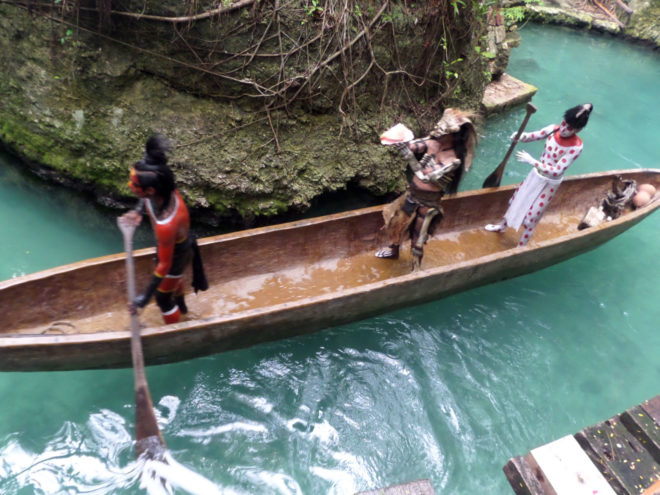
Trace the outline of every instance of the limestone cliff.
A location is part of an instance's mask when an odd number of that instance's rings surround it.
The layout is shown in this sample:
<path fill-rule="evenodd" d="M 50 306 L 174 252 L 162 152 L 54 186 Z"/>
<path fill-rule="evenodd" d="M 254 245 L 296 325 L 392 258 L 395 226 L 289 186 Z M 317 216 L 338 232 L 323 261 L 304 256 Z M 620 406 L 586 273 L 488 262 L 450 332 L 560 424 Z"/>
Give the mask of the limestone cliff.
<path fill-rule="evenodd" d="M 526 12 L 525 17 L 535 22 L 560 24 L 581 29 L 592 29 L 597 31 L 609 33 L 621 38 L 649 46 L 655 49 L 660 48 L 660 0 L 588 0 L 584 1 L 566 0 L 534 0 L 526 3 Z M 511 8 L 515 9 L 517 4 L 513 3 Z"/>
<path fill-rule="evenodd" d="M 272 216 L 292 208 L 304 209 L 321 194 L 356 186 L 378 196 L 403 188 L 402 160 L 377 143 L 379 133 L 401 119 L 420 136 L 437 119 L 444 107 L 452 105 L 478 109 L 488 76 L 489 55 L 486 45 L 486 13 L 479 2 L 431 1 L 414 6 L 408 2 L 337 1 L 308 1 L 138 2 L 133 0 L 77 3 L 55 2 L 0 3 L 0 59 L 4 73 L 0 80 L 0 141 L 41 174 L 70 186 L 91 191 L 104 204 L 121 205 L 131 201 L 126 183 L 128 166 L 140 158 L 146 137 L 157 131 L 173 140 L 173 163 L 179 186 L 190 205 L 214 218 Z"/>

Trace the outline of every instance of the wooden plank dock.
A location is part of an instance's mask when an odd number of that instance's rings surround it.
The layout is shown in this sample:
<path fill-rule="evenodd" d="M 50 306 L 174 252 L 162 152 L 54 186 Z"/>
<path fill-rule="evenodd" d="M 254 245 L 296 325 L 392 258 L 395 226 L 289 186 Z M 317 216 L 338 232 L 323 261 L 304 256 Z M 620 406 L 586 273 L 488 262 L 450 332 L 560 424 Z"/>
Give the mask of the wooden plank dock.
<path fill-rule="evenodd" d="M 503 468 L 504 472 L 516 495 L 660 495 L 660 395 L 607 420 L 530 451 L 527 455 L 511 458 Z"/>

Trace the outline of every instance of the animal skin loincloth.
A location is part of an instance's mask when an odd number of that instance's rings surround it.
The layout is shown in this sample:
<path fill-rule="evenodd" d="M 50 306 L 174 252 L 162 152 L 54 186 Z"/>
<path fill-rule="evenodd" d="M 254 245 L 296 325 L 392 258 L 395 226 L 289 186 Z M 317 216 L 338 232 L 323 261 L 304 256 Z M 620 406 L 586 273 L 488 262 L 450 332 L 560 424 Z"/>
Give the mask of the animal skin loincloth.
<path fill-rule="evenodd" d="M 432 235 L 434 227 L 443 216 L 443 212 L 441 206 L 441 200 L 444 193 L 440 191 L 431 191 L 421 190 L 411 183 L 407 191 L 391 203 L 385 206 L 383 210 L 384 225 L 382 229 L 386 234 L 391 244 L 399 245 L 406 241 L 410 236 L 410 227 L 417 216 L 419 207 L 424 206 L 430 208 L 435 208 L 439 213 L 433 220 L 428 230 L 429 235 Z M 404 208 L 407 196 L 411 198 L 415 204 L 414 210 L 409 215 Z"/>

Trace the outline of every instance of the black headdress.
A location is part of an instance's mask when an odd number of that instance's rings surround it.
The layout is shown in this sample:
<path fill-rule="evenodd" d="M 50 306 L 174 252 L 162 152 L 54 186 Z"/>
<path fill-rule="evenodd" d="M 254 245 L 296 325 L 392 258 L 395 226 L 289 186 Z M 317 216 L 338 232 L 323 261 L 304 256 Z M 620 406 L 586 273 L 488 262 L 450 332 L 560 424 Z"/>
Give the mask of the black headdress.
<path fill-rule="evenodd" d="M 146 142 L 144 157 L 134 165 L 135 170 L 142 188 L 153 187 L 157 194 L 164 199 L 166 204 L 176 186 L 173 173 L 167 164 L 167 153 L 169 150 L 169 143 L 163 136 L 157 135 L 153 135 Z"/>
<path fill-rule="evenodd" d="M 579 105 L 569 109 L 565 112 L 564 117 L 565 122 L 577 131 L 578 131 L 585 127 L 587 124 L 590 114 L 593 109 L 593 105 L 590 103 L 586 103 L 588 104 Z"/>

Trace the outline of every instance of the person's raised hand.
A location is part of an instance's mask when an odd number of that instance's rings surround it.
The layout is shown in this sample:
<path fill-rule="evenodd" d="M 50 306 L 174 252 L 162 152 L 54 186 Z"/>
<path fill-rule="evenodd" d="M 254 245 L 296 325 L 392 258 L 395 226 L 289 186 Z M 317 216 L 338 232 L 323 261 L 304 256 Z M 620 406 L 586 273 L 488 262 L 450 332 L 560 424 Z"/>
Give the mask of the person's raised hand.
<path fill-rule="evenodd" d="M 136 226 L 140 225 L 142 219 L 142 215 L 138 211 L 134 210 L 130 210 L 121 216 L 121 221 L 126 224 Z"/>
<path fill-rule="evenodd" d="M 531 164 L 532 166 L 535 162 L 534 158 L 527 152 L 523 150 L 520 150 L 516 152 L 517 161 L 524 162 Z"/>

